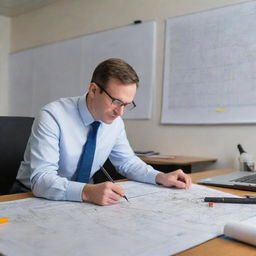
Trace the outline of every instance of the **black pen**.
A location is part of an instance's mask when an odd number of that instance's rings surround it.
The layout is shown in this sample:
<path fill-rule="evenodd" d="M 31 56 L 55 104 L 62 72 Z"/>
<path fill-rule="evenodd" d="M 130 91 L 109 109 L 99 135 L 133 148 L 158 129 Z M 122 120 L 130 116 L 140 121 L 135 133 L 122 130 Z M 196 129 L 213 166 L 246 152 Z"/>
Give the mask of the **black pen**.
<path fill-rule="evenodd" d="M 256 196 L 249 195 L 245 195 L 246 198 L 255 199 L 256 199 Z"/>
<path fill-rule="evenodd" d="M 102 166 L 100 166 L 100 168 L 109 180 L 110 181 L 113 183 L 115 183 L 115 182 L 111 177 L 104 167 Z M 129 202 L 127 197 L 124 195 L 123 198 L 124 198 L 128 201 L 126 202 Z"/>
<path fill-rule="evenodd" d="M 244 198 L 228 197 L 205 197 L 204 200 L 205 202 L 209 202 L 224 203 L 229 203 L 246 204 L 256 204 L 256 199 L 254 198 Z"/>

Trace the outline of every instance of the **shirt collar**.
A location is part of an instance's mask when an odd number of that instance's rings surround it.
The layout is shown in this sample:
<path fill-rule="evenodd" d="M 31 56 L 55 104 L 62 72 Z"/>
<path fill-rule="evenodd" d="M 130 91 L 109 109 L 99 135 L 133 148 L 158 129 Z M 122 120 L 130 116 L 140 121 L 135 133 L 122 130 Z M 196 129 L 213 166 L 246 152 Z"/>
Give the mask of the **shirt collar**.
<path fill-rule="evenodd" d="M 79 113 L 84 124 L 87 126 L 94 122 L 95 121 L 92 116 L 91 113 L 90 113 L 86 103 L 86 95 L 88 94 L 85 94 L 79 98 L 78 101 L 78 107 Z"/>

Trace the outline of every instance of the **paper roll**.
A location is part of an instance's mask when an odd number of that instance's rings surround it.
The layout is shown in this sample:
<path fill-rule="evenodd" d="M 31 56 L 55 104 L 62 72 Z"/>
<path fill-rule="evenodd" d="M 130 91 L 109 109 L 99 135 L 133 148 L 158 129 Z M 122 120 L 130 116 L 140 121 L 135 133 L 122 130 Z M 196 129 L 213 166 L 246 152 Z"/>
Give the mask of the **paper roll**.
<path fill-rule="evenodd" d="M 246 243 L 256 246 L 256 227 L 255 225 L 251 225 L 239 222 L 230 222 L 226 224 L 224 228 L 224 234 L 231 237 Z"/>

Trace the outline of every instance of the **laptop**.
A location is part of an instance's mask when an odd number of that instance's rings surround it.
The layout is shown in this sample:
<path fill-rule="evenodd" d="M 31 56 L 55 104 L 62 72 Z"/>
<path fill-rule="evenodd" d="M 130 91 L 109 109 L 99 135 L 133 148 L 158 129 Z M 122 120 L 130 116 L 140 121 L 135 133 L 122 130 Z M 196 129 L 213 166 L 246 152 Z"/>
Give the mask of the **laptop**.
<path fill-rule="evenodd" d="M 206 185 L 210 185 L 224 187 L 236 189 L 252 191 L 256 191 L 256 172 L 240 171 L 236 171 L 227 174 L 215 176 L 203 179 L 197 181 L 197 183 Z"/>

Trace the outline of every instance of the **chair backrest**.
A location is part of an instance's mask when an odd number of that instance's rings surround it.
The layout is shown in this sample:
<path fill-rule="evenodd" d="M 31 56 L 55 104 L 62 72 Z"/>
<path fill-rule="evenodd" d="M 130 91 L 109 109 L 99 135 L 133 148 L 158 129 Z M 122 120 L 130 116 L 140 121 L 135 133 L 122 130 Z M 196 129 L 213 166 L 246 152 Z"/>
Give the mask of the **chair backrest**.
<path fill-rule="evenodd" d="M 34 120 L 34 118 L 30 117 L 22 117 L 4 116 L 0 116 L 0 194 L 6 194 L 9 190 L 15 180 L 20 164 L 23 159 L 25 149 L 31 132 L 31 128 Z"/>

